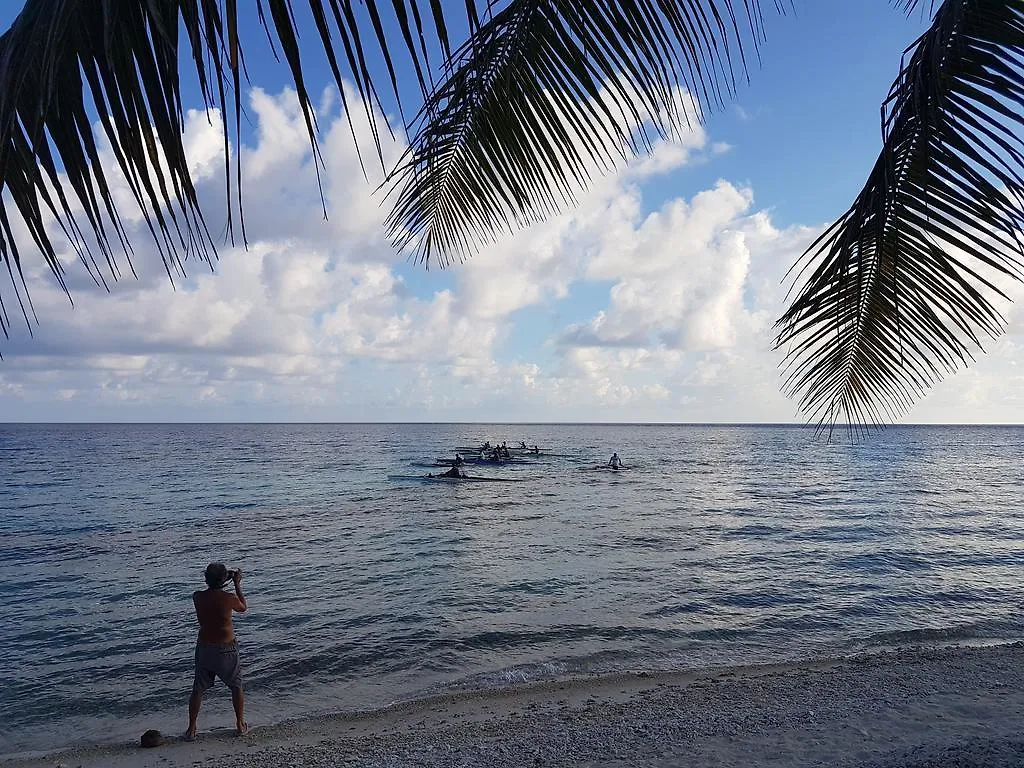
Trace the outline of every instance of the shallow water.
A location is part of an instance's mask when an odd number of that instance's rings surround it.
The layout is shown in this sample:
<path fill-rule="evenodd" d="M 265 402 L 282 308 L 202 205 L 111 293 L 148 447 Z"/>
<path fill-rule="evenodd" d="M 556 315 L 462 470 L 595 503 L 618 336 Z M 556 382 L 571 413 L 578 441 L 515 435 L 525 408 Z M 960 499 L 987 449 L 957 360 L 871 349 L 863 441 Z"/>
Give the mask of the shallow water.
<path fill-rule="evenodd" d="M 183 728 L 195 631 L 190 599 L 206 563 L 216 559 L 243 568 L 251 609 L 236 621 L 245 668 L 250 724 L 323 711 L 367 709 L 440 691 L 630 669 L 662 670 L 834 655 L 876 646 L 1019 639 L 1024 633 L 1019 614 L 1024 513 L 1019 509 L 1023 428 L 923 427 L 890 429 L 860 444 L 825 444 L 808 429 L 785 427 L 406 425 L 0 426 L 0 754 L 133 737 L 149 726 L 172 732 Z M 415 466 L 485 439 L 535 442 L 564 456 L 510 468 L 469 468 L 470 473 L 525 480 L 519 483 L 448 484 L 386 479 L 429 471 Z M 220 686 L 207 698 L 201 728 L 230 723 L 228 696 Z M 631 469 L 624 473 L 582 471 L 606 460 L 615 449 Z"/>

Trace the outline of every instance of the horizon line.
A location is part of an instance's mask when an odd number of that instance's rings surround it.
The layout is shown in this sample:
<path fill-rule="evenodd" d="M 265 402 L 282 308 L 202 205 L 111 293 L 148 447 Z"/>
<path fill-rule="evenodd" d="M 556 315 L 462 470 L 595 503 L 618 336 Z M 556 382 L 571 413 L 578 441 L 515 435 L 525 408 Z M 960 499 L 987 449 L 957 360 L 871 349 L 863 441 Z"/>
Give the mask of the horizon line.
<path fill-rule="evenodd" d="M 800 422 L 731 422 L 585 421 L 379 421 L 132 421 L 0 421 L 0 426 L 242 426 L 358 426 L 385 425 L 422 426 L 662 426 L 673 427 L 780 427 L 818 430 L 830 428 L 816 423 Z M 838 430 L 886 429 L 912 427 L 1020 427 L 1024 424 L 1011 422 L 915 422 L 911 423 L 873 423 L 853 425 L 837 424 L 831 429 Z"/>

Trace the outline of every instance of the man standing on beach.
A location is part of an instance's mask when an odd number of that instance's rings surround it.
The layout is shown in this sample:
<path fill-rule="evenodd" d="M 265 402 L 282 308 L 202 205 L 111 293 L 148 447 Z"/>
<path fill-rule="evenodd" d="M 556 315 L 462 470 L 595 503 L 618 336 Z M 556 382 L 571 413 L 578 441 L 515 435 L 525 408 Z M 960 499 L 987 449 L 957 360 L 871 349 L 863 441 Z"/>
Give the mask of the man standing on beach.
<path fill-rule="evenodd" d="M 241 588 L 241 574 L 240 570 L 230 571 L 221 563 L 212 563 L 206 568 L 204 576 L 208 589 L 193 592 L 193 600 L 200 628 L 195 653 L 195 678 L 189 702 L 189 724 L 184 738 L 190 742 L 196 738 L 198 716 L 204 693 L 213 685 L 215 677 L 219 677 L 231 690 L 232 702 L 236 718 L 236 733 L 242 736 L 248 729 L 244 719 L 244 700 L 241 671 L 232 620 L 232 612 L 246 612 L 247 602 Z M 234 595 L 222 590 L 229 582 L 234 582 Z"/>

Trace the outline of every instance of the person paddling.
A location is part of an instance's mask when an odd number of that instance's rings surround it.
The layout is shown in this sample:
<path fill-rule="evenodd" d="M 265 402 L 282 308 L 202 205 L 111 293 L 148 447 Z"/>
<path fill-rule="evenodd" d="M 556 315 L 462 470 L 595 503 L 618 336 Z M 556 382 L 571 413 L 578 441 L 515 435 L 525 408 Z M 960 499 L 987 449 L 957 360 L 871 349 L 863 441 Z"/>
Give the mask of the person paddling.
<path fill-rule="evenodd" d="M 615 470 L 622 468 L 622 464 L 620 459 L 617 454 L 618 453 L 614 453 L 608 463 L 608 466 Z"/>
<path fill-rule="evenodd" d="M 456 467 L 461 467 L 465 463 L 464 460 L 458 452 L 457 452 L 455 456 L 454 465 Z"/>

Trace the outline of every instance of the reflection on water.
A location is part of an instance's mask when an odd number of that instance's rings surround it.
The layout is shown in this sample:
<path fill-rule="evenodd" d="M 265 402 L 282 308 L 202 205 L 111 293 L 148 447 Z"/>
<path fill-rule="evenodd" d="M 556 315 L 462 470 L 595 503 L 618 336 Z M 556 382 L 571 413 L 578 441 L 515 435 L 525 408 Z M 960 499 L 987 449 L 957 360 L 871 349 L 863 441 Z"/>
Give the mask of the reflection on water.
<path fill-rule="evenodd" d="M 1024 521 L 1018 508 L 1023 429 L 947 427 L 891 429 L 860 445 L 823 444 L 807 429 L 767 427 L 352 425 L 0 426 L 0 753 L 57 746 L 54 739 L 104 740 L 136 736 L 145 727 L 181 727 L 195 633 L 189 597 L 207 561 L 221 560 L 244 568 L 251 609 L 238 621 L 253 723 L 328 709 L 365 709 L 433 691 L 628 668 L 672 668 L 840 653 L 877 644 L 1019 637 L 1020 550 Z M 469 471 L 527 480 L 516 484 L 434 484 L 386 479 L 425 472 L 410 466 L 484 439 L 535 442 L 563 455 L 532 465 Z M 627 473 L 578 471 L 606 460 L 614 449 L 632 469 Z M 227 696 L 215 693 L 203 717 L 229 716 Z"/>

